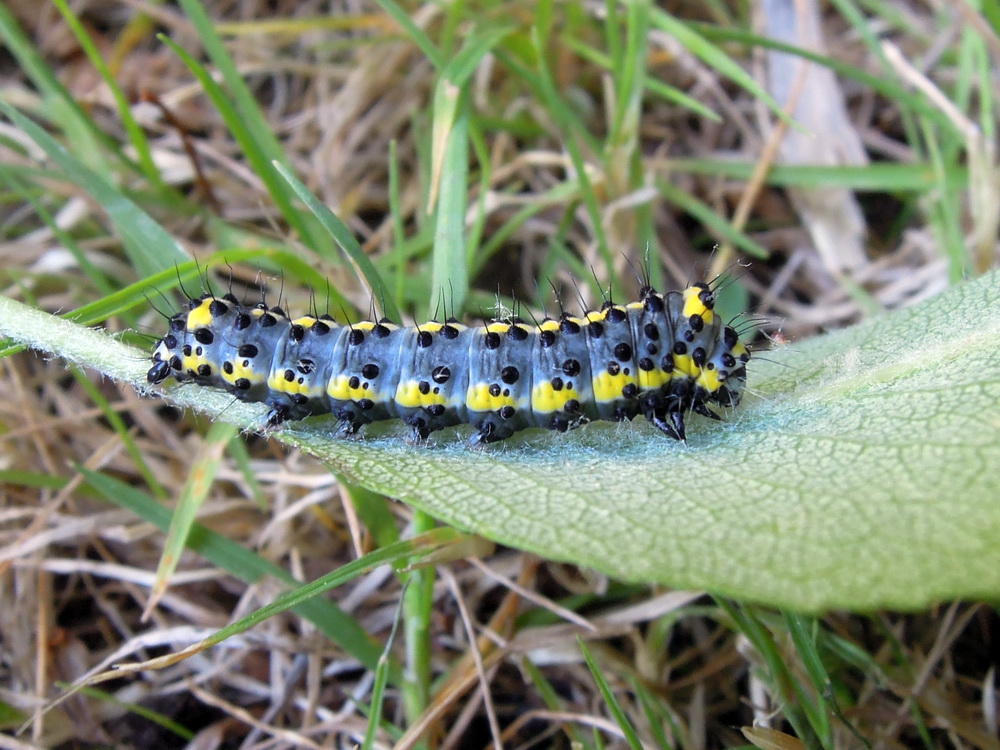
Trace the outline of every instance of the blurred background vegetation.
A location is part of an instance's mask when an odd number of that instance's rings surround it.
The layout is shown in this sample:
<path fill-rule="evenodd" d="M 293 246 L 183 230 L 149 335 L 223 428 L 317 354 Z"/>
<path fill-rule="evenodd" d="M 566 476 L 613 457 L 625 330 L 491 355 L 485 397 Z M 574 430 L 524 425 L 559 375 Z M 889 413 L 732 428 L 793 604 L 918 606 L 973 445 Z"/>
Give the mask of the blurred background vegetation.
<path fill-rule="evenodd" d="M 6 112 L 0 127 L 0 276 L 4 294 L 112 331 L 147 349 L 184 288 L 197 291 L 210 279 L 283 298 L 293 310 L 307 310 L 312 294 L 339 316 L 356 320 L 376 304 L 420 320 L 443 302 L 472 320 L 517 303 L 534 312 L 636 293 L 633 266 L 646 263 L 661 290 L 733 269 L 725 303 L 730 315 L 749 309 L 777 345 L 913 304 L 995 265 L 1000 214 L 995 131 L 1000 8 L 996 1 L 764 0 L 760 2 L 450 2 L 231 0 L 10 2 L 0 6 L 0 100 L 30 119 Z M 334 609 L 286 612 L 185 661 L 121 678 L 37 713 L 90 669 L 174 652 L 272 600 L 281 574 L 307 581 L 433 526 L 424 515 L 341 482 L 318 462 L 259 437 L 244 437 L 29 352 L 2 359 L 3 503 L 0 507 L 0 719 L 9 732 L 31 720 L 13 747 L 185 747 L 288 747 L 639 747 L 997 747 L 997 616 L 989 605 L 955 604 L 922 614 L 832 614 L 816 619 L 708 596 L 616 582 L 596 573 L 504 549 L 408 574 L 380 567 L 333 591 Z M 199 519 L 217 533 L 222 558 L 178 552 L 171 584 L 143 620 L 165 538 L 152 524 L 102 498 L 134 486 L 163 503 L 184 496 L 207 461 L 217 481 L 199 494 Z M 296 175 L 342 221 L 367 261 L 349 263 L 318 218 L 304 207 L 274 162 Z M 115 478 L 114 486 L 85 481 L 79 465 Z"/>

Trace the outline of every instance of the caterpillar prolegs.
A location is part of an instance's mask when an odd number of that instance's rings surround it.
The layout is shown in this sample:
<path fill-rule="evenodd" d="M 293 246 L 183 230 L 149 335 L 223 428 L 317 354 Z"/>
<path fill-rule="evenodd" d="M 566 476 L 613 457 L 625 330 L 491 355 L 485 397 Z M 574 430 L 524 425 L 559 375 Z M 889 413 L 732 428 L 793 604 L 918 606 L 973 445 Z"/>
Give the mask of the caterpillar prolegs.
<path fill-rule="evenodd" d="M 290 319 L 280 307 L 241 304 L 234 295 L 202 295 L 170 318 L 169 333 L 156 345 L 147 379 L 156 385 L 172 375 L 177 381 L 222 388 L 243 401 L 268 404 L 267 426 L 312 415 L 333 414 L 343 434 L 355 434 L 364 424 L 389 419 L 403 419 L 418 442 L 446 426 L 471 424 L 473 444 L 500 441 L 529 426 L 564 431 L 593 420 L 624 421 L 641 414 L 668 437 L 685 441 L 685 416 L 690 412 L 719 420 L 711 406 L 734 407 L 741 401 L 750 354 L 735 329 L 724 324 L 714 310 L 715 294 L 708 284 L 698 283 L 678 292 L 660 293 L 648 286 L 642 290 L 637 301 L 626 304 L 607 303 L 581 316 L 565 314 L 531 326 L 515 319 L 468 327 L 453 319 L 404 327 L 385 320 L 339 325 L 328 314 Z"/>

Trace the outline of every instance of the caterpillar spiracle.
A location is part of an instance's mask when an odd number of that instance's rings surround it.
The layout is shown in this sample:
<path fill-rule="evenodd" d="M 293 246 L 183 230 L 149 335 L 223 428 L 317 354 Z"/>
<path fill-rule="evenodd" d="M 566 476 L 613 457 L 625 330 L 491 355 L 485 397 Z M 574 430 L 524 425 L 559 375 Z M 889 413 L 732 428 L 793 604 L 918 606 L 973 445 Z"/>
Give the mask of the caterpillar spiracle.
<path fill-rule="evenodd" d="M 719 420 L 712 406 L 735 407 L 742 398 L 750 353 L 733 327 L 724 324 L 715 310 L 715 292 L 708 284 L 696 283 L 683 290 L 661 294 L 647 285 L 637 301 L 622 305 L 609 302 L 578 317 L 566 313 L 531 326 L 515 319 L 466 327 L 453 318 L 406 327 L 383 320 L 342 325 L 326 314 L 291 318 L 278 306 L 242 304 L 233 294 L 203 294 L 169 319 L 169 331 L 155 347 L 147 380 L 156 385 L 169 378 L 224 389 L 240 400 L 268 404 L 267 427 L 313 415 L 332 414 L 339 422 L 339 432 L 349 436 L 371 422 L 401 418 L 418 442 L 441 428 L 468 423 L 473 428 L 472 444 L 497 442 L 531 426 L 563 432 L 593 420 L 624 421 L 641 414 L 669 438 L 685 440 L 685 416 L 690 412 Z"/>

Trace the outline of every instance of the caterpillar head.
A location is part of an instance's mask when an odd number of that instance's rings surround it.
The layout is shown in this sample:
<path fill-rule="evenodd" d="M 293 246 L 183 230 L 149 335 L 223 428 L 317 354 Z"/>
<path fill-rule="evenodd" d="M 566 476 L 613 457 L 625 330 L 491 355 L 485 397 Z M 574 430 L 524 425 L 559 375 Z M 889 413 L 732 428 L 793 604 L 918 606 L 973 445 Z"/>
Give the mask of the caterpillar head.
<path fill-rule="evenodd" d="M 187 316 L 185 312 L 174 315 L 170 320 L 169 332 L 157 345 L 151 357 L 153 364 L 147 373 L 147 382 L 152 385 L 160 384 L 168 377 L 178 373 L 181 369 L 179 354 L 181 343 L 179 337 L 183 338 Z"/>

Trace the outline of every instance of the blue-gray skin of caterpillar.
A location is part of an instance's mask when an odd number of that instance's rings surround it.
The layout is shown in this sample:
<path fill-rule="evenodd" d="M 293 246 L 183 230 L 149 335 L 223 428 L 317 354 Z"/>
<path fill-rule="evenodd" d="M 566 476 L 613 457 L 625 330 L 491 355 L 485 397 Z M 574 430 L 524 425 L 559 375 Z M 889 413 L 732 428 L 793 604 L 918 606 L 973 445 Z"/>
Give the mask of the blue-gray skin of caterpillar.
<path fill-rule="evenodd" d="M 170 320 L 170 330 L 154 351 L 148 382 L 159 383 L 168 377 L 224 389 L 240 400 L 269 404 L 268 425 L 328 412 L 341 421 L 343 433 L 353 433 L 369 422 L 398 418 L 407 423 L 418 441 L 445 427 L 468 423 L 474 427 L 473 443 L 500 441 L 528 426 L 563 431 L 592 420 L 624 421 L 641 414 L 671 438 L 685 440 L 684 416 L 689 410 L 717 419 L 710 405 L 735 407 L 742 396 L 749 353 L 737 334 L 714 314 L 714 295 L 707 285 L 697 284 L 681 292 L 662 294 L 646 288 L 637 303 L 608 305 L 579 317 L 564 315 L 536 326 L 501 321 L 470 329 L 454 321 L 402 328 L 383 321 L 341 326 L 327 316 L 290 319 L 278 308 L 241 305 L 233 296 L 197 298 Z"/>

